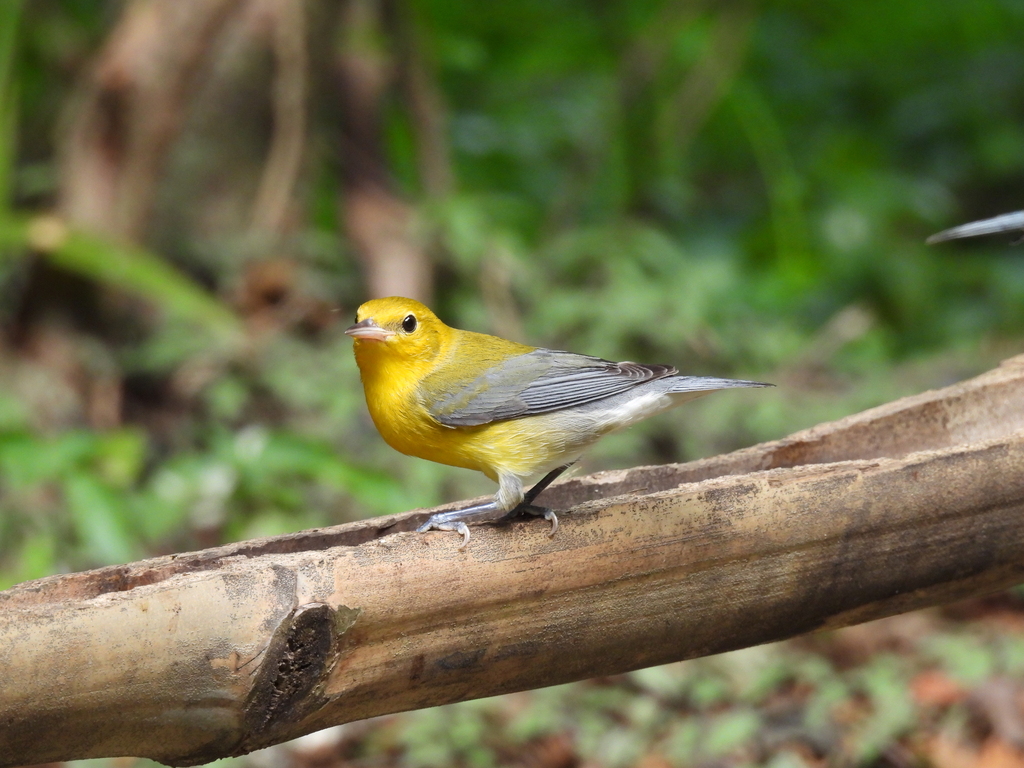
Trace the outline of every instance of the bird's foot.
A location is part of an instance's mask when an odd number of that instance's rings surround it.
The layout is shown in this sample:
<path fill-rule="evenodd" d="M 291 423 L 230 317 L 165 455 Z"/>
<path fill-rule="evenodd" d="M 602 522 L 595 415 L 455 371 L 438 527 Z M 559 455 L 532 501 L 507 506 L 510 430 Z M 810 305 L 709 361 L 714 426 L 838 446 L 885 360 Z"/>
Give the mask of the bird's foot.
<path fill-rule="evenodd" d="M 456 532 L 462 535 L 463 539 L 462 543 L 458 547 L 459 551 L 463 549 L 468 545 L 470 538 L 470 531 L 468 525 L 462 521 L 453 522 L 433 521 L 435 515 L 417 529 L 417 532 L 424 532 L 432 530 L 447 531 L 451 531 Z"/>
<path fill-rule="evenodd" d="M 464 538 L 458 549 L 462 550 L 468 545 L 471 535 L 467 523 L 500 522 L 511 519 L 522 512 L 545 519 L 551 523 L 551 528 L 547 535 L 553 537 L 558 528 L 559 524 L 556 512 L 549 508 L 524 502 L 509 512 L 502 512 L 494 502 L 463 509 L 437 513 L 430 516 L 422 525 L 417 528 L 417 532 L 426 532 L 432 530 L 457 532 Z"/>
<path fill-rule="evenodd" d="M 512 511 L 509 516 L 522 512 L 535 516 L 541 517 L 551 523 L 551 528 L 547 535 L 549 538 L 553 537 L 559 526 L 559 523 L 556 511 L 550 508 L 531 504 L 523 504 Z"/>
<path fill-rule="evenodd" d="M 431 530 L 450 531 L 457 532 L 463 536 L 463 543 L 457 548 L 464 549 L 470 540 L 470 533 L 467 522 L 486 522 L 505 519 L 506 515 L 494 502 L 490 502 L 466 508 L 433 514 L 422 525 L 417 528 L 417 532 L 426 532 Z"/>
<path fill-rule="evenodd" d="M 508 520 L 523 512 L 535 516 L 542 517 L 553 525 L 547 536 L 553 537 L 559 526 L 557 515 L 553 509 L 533 504 L 534 499 L 555 479 L 569 467 L 571 463 L 552 470 L 525 494 L 522 502 L 511 510 L 506 512 L 500 509 L 494 501 L 458 510 L 436 513 L 428 518 L 422 525 L 417 528 L 417 532 L 426 532 L 431 530 L 450 531 L 457 532 L 464 537 L 459 549 L 465 549 L 471 537 L 467 523 L 495 522 Z"/>

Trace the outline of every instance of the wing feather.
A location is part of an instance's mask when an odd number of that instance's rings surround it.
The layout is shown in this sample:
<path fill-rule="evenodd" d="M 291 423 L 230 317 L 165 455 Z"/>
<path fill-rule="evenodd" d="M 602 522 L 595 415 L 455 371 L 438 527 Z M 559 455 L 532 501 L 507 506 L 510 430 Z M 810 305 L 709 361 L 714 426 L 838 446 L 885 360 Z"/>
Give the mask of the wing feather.
<path fill-rule="evenodd" d="M 618 394 L 645 382 L 677 374 L 675 367 L 661 365 L 644 365 L 631 362 L 614 362 L 595 357 L 544 349 L 536 350 L 509 358 L 456 391 L 442 394 L 425 403 L 430 414 L 439 422 L 448 426 L 471 426 L 571 408 Z M 424 391 L 431 391 L 429 376 Z"/>

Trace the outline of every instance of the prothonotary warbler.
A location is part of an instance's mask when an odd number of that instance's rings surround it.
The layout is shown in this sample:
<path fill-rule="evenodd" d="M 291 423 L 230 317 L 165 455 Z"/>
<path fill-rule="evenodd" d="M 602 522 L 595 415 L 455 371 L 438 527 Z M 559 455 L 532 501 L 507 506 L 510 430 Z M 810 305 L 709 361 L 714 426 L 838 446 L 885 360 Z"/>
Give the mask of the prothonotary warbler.
<path fill-rule="evenodd" d="M 471 537 L 466 523 L 508 518 L 523 511 L 550 520 L 552 536 L 559 525 L 554 511 L 533 504 L 535 497 L 600 437 L 692 399 L 721 389 L 772 386 L 759 382 L 679 375 L 675 367 L 610 361 L 580 354 L 532 347 L 493 336 L 451 328 L 424 305 L 409 298 L 393 297 L 370 300 L 359 307 L 354 324 L 345 331 L 352 339 L 370 416 L 386 443 L 402 453 L 453 466 L 478 470 L 499 484 L 493 502 L 431 516 L 419 531 L 435 529 L 462 533 L 464 547 Z M 526 493 L 524 481 L 548 473 Z"/>

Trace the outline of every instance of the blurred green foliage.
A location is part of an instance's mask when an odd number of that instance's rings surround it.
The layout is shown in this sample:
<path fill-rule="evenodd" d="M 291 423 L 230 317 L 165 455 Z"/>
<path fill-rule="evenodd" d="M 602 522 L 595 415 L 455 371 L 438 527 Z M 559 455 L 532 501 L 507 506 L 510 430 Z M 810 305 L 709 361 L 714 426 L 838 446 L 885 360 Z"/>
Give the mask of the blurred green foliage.
<path fill-rule="evenodd" d="M 540 0 L 480 5 L 444 0 L 395 0 L 424 52 L 427 70 L 442 98 L 455 187 L 442 197 L 425 193 L 416 123 L 399 93 L 390 93 L 381 128 L 392 183 L 414 207 L 419 238 L 436 265 L 436 310 L 455 325 L 612 358 L 670 362 L 687 372 L 775 381 L 777 391 L 717 395 L 600 443 L 586 469 L 690 459 L 770 438 L 979 372 L 1019 350 L 1024 333 L 1024 257 L 998 238 L 928 248 L 923 239 L 938 228 L 1020 207 L 1024 182 L 1024 4 L 1015 0 L 711 3 L 652 0 Z M 312 77 L 304 165 L 289 231 L 280 239 L 253 234 L 247 217 L 269 141 L 272 66 L 258 47 L 227 43 L 196 99 L 162 178 L 145 244 L 131 245 L 68 227 L 48 215 L 58 203 L 65 127 L 83 77 L 127 4 L 85 0 L 0 1 L 0 587 L 39 576 L 401 510 L 491 491 L 483 478 L 397 455 L 384 446 L 368 421 L 344 326 L 366 291 L 339 212 L 346 161 L 330 74 L 339 35 L 327 4 L 308 4 Z M 571 731 L 573 756 L 594 765 L 634 765 L 653 750 L 671 765 L 806 765 L 813 755 L 837 750 L 851 763 L 871 764 L 906 738 L 923 711 L 905 692 L 910 676 L 934 667 L 966 687 L 1024 671 L 1021 636 L 963 637 L 954 629 L 915 646 L 912 660 L 884 652 L 847 668 L 817 647 L 779 646 L 533 694 L 525 705 L 511 699 L 472 703 L 392 720 L 355 750 L 417 766 L 509 764 L 513 750 Z M 287 265 L 286 291 L 253 311 L 245 299 L 255 269 L 266 263 Z M 954 706 L 944 724 L 963 731 L 969 718 Z"/>

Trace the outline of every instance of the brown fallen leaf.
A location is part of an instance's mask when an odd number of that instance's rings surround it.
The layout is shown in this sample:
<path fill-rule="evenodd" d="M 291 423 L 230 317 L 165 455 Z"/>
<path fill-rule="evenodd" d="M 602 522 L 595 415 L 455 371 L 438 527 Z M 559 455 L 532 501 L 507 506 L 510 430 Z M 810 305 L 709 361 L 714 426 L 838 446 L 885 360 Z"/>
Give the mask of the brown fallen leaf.
<path fill-rule="evenodd" d="M 925 755 L 935 768 L 1024 768 L 1024 753 L 1003 741 L 994 737 L 986 740 L 980 750 L 976 751 L 949 737 L 940 735 L 926 742 L 924 749 Z"/>
<path fill-rule="evenodd" d="M 926 670 L 915 676 L 910 683 L 910 691 L 915 701 L 922 706 L 945 707 L 962 701 L 968 696 L 968 691 L 939 670 Z"/>

